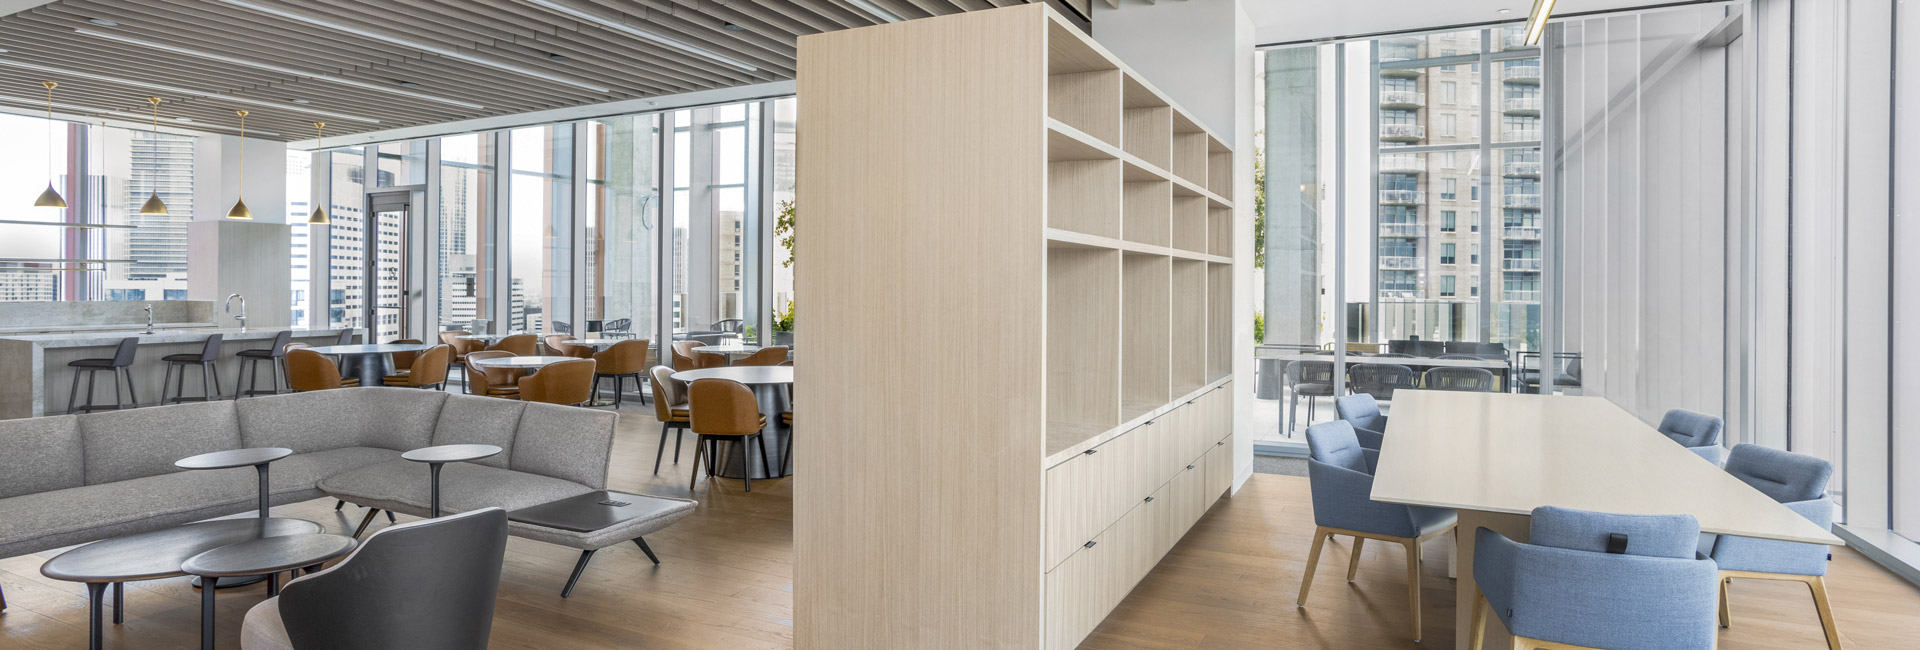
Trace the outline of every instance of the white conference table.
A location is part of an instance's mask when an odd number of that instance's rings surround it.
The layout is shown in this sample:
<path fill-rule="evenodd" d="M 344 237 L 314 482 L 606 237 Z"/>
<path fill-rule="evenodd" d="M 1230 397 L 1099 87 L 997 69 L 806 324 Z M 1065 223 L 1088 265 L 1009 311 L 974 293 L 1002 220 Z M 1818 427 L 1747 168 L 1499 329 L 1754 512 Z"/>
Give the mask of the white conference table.
<path fill-rule="evenodd" d="M 1455 509 L 1457 513 L 1456 647 L 1465 650 L 1471 637 L 1469 619 L 1476 587 L 1473 574 L 1474 531 L 1483 526 L 1517 541 L 1527 541 L 1531 509 L 1546 505 L 1624 514 L 1691 514 L 1706 533 L 1843 546 L 1842 540 L 1674 442 L 1602 397 L 1402 390 L 1396 393 L 1371 496 L 1376 501 Z M 1502 626 L 1489 622 L 1486 648 L 1508 647 L 1511 639 Z"/>

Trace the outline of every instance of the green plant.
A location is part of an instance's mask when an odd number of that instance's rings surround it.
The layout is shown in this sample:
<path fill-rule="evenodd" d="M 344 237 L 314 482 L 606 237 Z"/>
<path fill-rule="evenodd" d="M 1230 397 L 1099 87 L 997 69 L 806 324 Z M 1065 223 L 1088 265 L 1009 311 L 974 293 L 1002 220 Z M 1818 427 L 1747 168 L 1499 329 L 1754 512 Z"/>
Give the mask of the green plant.
<path fill-rule="evenodd" d="M 1253 183 L 1255 187 L 1253 192 L 1255 221 L 1253 228 L 1254 267 L 1261 270 L 1265 267 L 1266 257 L 1265 253 L 1267 222 L 1266 195 L 1267 175 L 1261 148 L 1256 146 L 1253 153 Z M 1261 133 L 1255 133 L 1256 141 L 1262 137 Z"/>
<path fill-rule="evenodd" d="M 795 260 L 795 236 L 796 210 L 794 204 L 791 200 L 784 200 L 779 203 L 779 207 L 777 212 L 775 233 L 779 238 L 778 243 L 787 251 L 787 257 L 782 263 L 784 267 L 792 267 Z"/>
<path fill-rule="evenodd" d="M 1265 323 L 1263 311 L 1255 310 L 1253 315 L 1254 319 L 1253 329 L 1254 343 L 1257 345 L 1264 343 L 1264 335 Z"/>
<path fill-rule="evenodd" d="M 775 332 L 790 332 L 794 331 L 794 301 L 788 299 L 783 308 L 776 308 L 773 317 L 773 328 Z"/>

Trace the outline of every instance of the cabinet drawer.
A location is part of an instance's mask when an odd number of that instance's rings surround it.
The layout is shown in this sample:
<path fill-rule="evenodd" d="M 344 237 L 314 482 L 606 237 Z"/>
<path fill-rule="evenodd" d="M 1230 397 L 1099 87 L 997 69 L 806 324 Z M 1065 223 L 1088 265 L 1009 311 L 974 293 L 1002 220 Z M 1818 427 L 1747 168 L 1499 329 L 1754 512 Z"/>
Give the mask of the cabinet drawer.
<path fill-rule="evenodd" d="M 1092 547 L 1081 547 L 1045 575 L 1044 586 L 1044 647 L 1050 650 L 1073 650 L 1104 618 L 1109 609 L 1101 607 L 1105 600 L 1105 577 L 1106 559 L 1112 549 L 1102 534 L 1091 540 Z"/>
<path fill-rule="evenodd" d="M 1189 469 L 1185 469 L 1170 483 L 1168 496 L 1169 506 L 1164 519 L 1166 525 L 1167 545 L 1169 549 L 1178 542 L 1198 519 L 1203 510 L 1205 469 L 1201 464 L 1195 464 Z"/>
<path fill-rule="evenodd" d="M 1205 478 L 1204 482 L 1205 490 L 1202 511 L 1209 510 L 1232 485 L 1234 469 L 1232 439 L 1228 437 L 1216 442 L 1216 446 L 1207 453 L 1204 459 Z"/>
<path fill-rule="evenodd" d="M 1045 478 L 1045 517 L 1043 533 L 1047 568 L 1053 568 L 1106 527 L 1112 521 L 1114 513 L 1109 510 L 1101 487 L 1112 473 L 1108 462 L 1112 455 L 1097 452 L 1079 455 L 1047 470 Z"/>

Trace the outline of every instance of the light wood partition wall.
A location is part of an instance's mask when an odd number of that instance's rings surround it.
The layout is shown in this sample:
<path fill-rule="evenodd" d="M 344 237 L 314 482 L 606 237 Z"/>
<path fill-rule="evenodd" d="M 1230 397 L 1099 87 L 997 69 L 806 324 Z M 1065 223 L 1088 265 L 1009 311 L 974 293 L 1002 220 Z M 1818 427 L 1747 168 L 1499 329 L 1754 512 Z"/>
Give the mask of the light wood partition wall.
<path fill-rule="evenodd" d="M 1231 283 L 1230 150 L 1148 83 L 1044 5 L 1035 4 L 813 35 L 800 38 L 798 88 L 808 105 L 799 122 L 797 205 L 809 216 L 802 242 L 815 262 L 796 269 L 797 291 L 808 296 L 807 361 L 795 369 L 803 390 L 795 448 L 795 639 L 800 650 L 890 649 L 1070 648 L 1079 643 L 1224 492 L 1231 481 L 1231 398 L 1217 353 L 1228 346 Z"/>

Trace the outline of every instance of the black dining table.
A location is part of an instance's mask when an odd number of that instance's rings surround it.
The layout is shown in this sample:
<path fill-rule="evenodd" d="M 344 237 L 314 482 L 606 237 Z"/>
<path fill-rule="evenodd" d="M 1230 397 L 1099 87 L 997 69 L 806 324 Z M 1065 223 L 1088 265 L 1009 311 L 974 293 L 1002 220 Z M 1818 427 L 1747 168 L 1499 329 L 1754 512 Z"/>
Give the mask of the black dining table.
<path fill-rule="evenodd" d="M 313 352 L 338 357 L 341 376 L 359 378 L 361 386 L 381 386 L 384 377 L 396 374 L 391 355 L 400 352 L 419 352 L 431 349 L 432 345 L 421 343 L 415 344 L 385 343 L 381 344 L 358 344 L 325 346 L 310 348 Z"/>
<path fill-rule="evenodd" d="M 762 433 L 768 449 L 783 456 L 790 455 L 792 430 L 780 420 L 779 414 L 792 409 L 790 387 L 793 382 L 794 370 L 793 366 L 729 366 L 723 367 L 680 371 L 673 374 L 671 378 L 689 384 L 700 379 L 727 379 L 746 385 L 754 394 L 760 411 L 767 421 L 767 427 Z M 774 468 L 774 474 L 770 475 L 762 469 L 762 464 L 752 458 L 756 446 L 741 444 L 742 453 L 730 454 L 730 459 L 721 470 L 720 475 L 727 478 L 748 478 L 759 479 L 788 476 L 787 459 L 783 457 L 768 459 L 766 464 Z"/>

